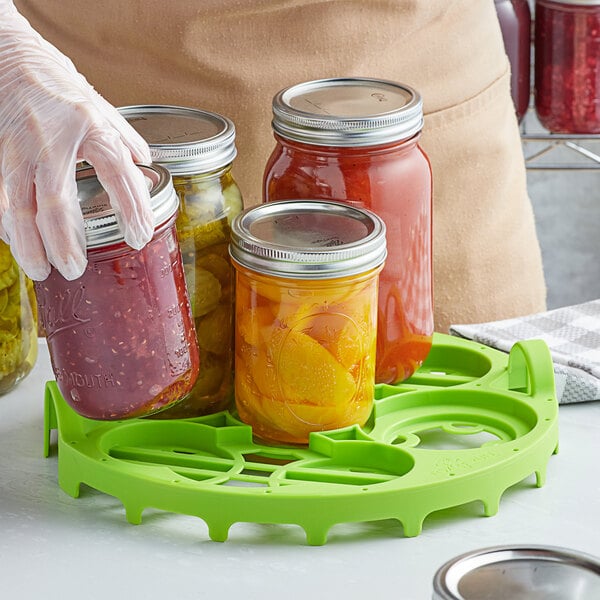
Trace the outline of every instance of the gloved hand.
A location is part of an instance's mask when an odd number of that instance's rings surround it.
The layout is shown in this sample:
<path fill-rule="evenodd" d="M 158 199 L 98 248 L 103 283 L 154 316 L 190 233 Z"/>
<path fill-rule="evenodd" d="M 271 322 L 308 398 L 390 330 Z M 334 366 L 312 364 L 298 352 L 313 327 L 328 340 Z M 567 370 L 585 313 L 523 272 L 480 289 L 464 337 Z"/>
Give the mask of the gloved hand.
<path fill-rule="evenodd" d="M 133 162 L 149 163 L 151 159 L 147 144 L 112 106 L 94 91 L 70 60 L 42 38 L 16 10 L 11 0 L 0 0 L 0 237 L 10 244 L 12 254 L 28 276 L 38 281 L 48 277 L 51 263 L 69 280 L 79 277 L 87 265 L 83 220 L 76 194 L 75 170 L 77 161 L 84 160 L 94 166 L 100 182 L 107 191 L 128 244 L 138 250 L 151 239 L 154 225 L 145 178 Z"/>

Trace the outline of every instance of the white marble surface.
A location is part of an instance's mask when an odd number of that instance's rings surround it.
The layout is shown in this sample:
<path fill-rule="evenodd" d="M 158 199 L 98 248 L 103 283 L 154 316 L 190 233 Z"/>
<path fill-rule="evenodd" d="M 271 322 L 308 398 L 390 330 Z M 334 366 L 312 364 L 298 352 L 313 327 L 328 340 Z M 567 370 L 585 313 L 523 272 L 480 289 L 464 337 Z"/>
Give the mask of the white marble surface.
<path fill-rule="evenodd" d="M 560 407 L 560 453 L 550 459 L 545 487 L 535 489 L 533 476 L 504 493 L 497 516 L 485 518 L 479 503 L 433 514 L 425 520 L 423 533 L 415 538 L 403 538 L 401 525 L 391 521 L 336 526 L 330 531 L 326 546 L 307 547 L 303 531 L 294 526 L 235 524 L 226 543 L 211 542 L 201 519 L 155 511 L 146 511 L 141 526 L 128 524 L 119 501 L 83 486 L 79 500 L 69 497 L 58 487 L 56 449 L 50 458 L 43 458 L 43 387 L 51 375 L 46 347 L 42 344 L 36 369 L 14 390 L 0 399 L 0 597 L 13 600 L 103 598 L 186 599 L 209 598 L 324 598 L 331 594 L 346 598 L 396 598 L 418 600 L 431 598 L 433 574 L 442 563 L 461 553 L 486 546 L 521 543 L 555 545 L 600 556 L 600 402 Z"/>

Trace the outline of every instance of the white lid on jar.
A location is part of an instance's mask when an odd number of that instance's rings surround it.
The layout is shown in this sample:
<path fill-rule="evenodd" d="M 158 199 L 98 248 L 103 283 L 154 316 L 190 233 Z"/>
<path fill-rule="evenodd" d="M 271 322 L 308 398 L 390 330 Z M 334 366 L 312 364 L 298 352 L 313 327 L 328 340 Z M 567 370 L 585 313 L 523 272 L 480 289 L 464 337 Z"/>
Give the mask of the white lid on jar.
<path fill-rule="evenodd" d="M 102 186 L 92 166 L 83 166 L 78 168 L 76 174 L 78 199 L 84 218 L 85 235 L 87 248 L 103 247 L 125 241 L 119 224 L 118 217 L 111 205 L 108 194 Z M 179 205 L 179 200 L 175 191 L 169 171 L 160 165 L 137 165 L 143 173 L 150 192 L 150 202 L 156 227 L 159 227 L 177 212 Z"/>
<path fill-rule="evenodd" d="M 231 120 L 217 113 L 186 107 L 167 105 L 132 105 L 118 108 L 121 114 L 148 143 L 153 161 L 164 166 L 174 175 L 203 174 L 220 169 L 232 163 L 237 153 L 235 142 L 235 126 Z"/>
<path fill-rule="evenodd" d="M 285 138 L 303 143 L 325 146 L 344 147 L 357 147 L 379 145 L 408 139 L 420 132 L 423 126 L 423 102 L 418 92 L 406 85 L 385 80 L 366 78 L 330 78 L 301 83 L 284 89 L 274 96 L 272 108 L 273 112 L 272 128 L 275 132 Z"/>
<path fill-rule="evenodd" d="M 259 273 L 285 278 L 300 279 L 330 279 L 363 273 L 382 265 L 386 257 L 385 225 L 381 218 L 370 211 L 338 202 L 306 199 L 270 202 L 247 209 L 234 218 L 231 228 L 230 256 L 238 263 Z"/>

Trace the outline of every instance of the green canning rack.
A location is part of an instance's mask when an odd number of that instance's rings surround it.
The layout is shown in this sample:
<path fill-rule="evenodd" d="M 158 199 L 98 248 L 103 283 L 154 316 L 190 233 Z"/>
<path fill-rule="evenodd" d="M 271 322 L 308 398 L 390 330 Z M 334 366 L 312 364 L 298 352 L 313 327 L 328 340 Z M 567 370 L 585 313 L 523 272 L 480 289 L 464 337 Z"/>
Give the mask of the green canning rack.
<path fill-rule="evenodd" d="M 138 524 L 146 507 L 199 517 L 206 522 L 211 540 L 226 541 L 230 527 L 238 522 L 296 524 L 303 528 L 309 545 L 323 545 L 333 524 L 393 519 L 401 521 L 405 537 L 419 535 L 425 519 L 431 512 L 480 500 L 487 517 L 496 514 L 503 491 L 535 473 L 538 488 L 544 484 L 549 457 L 558 450 L 558 407 L 554 386 L 553 366 L 549 350 L 542 340 L 529 340 L 516 343 L 508 354 L 459 338 L 435 333 L 432 349 L 423 366 L 409 379 L 397 385 L 377 385 L 373 412 L 367 424 L 311 434 L 307 447 L 269 446 L 253 438 L 252 429 L 229 411 L 187 420 L 134 419 L 111 422 L 90 420 L 75 413 L 64 401 L 54 380 L 45 385 L 45 455 L 50 455 L 50 431 L 57 429 L 59 486 L 68 494 L 77 498 L 82 483 L 122 501 L 128 522 Z"/>

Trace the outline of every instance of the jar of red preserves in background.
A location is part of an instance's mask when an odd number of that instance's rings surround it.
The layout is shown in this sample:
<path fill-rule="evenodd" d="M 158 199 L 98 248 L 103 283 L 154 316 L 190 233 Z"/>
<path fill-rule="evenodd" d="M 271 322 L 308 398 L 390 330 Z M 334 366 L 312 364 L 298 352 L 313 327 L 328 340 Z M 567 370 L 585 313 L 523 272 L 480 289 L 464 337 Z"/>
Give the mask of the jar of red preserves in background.
<path fill-rule="evenodd" d="M 537 0 L 535 6 L 535 104 L 537 115 L 542 125 L 551 132 L 573 134 L 600 134 L 600 0 Z"/>
<path fill-rule="evenodd" d="M 276 144 L 267 164 L 264 177 L 264 201 L 315 198 L 336 200 L 371 210 L 381 217 L 386 224 L 388 258 L 380 276 L 377 345 L 376 381 L 380 383 L 396 383 L 408 377 L 420 366 L 430 350 L 433 330 L 431 221 L 432 179 L 429 160 L 418 144 L 423 122 L 422 100 L 419 94 L 408 86 L 392 82 L 361 78 L 341 78 L 307 82 L 282 90 L 273 99 L 273 126 Z"/>
<path fill-rule="evenodd" d="M 380 218 L 370 212 L 340 203 L 307 200 L 264 204 L 245 211 L 233 220 L 231 252 L 236 270 L 236 351 L 235 370 L 236 408 L 241 419 L 252 426 L 254 434 L 269 441 L 289 443 L 307 443 L 311 432 L 335 429 L 355 424 L 364 425 L 370 414 L 374 398 L 378 278 L 386 253 L 385 226 Z"/>
<path fill-rule="evenodd" d="M 242 196 L 232 174 L 232 165 L 237 153 L 235 143 L 235 127 L 231 120 L 215 113 L 185 107 L 158 105 L 124 107 L 118 110 L 149 144 L 153 161 L 167 168 L 171 174 L 180 203 L 176 226 L 200 352 L 200 371 L 194 387 L 185 399 L 172 409 L 161 413 L 160 418 L 182 418 L 203 415 L 225 409 L 233 402 L 233 343 L 234 277 L 228 250 L 231 220 L 242 210 Z"/>
<path fill-rule="evenodd" d="M 522 119 L 528 108 L 530 96 L 531 14 L 528 0 L 495 0 L 495 6 L 501 28 L 505 49 L 509 59 L 511 70 L 511 92 L 518 120 Z"/>
<path fill-rule="evenodd" d="M 95 419 L 110 420 L 149 415 L 173 405 L 190 392 L 198 374 L 198 351 L 175 228 L 178 201 L 167 169 L 154 166 L 140 166 L 148 182 L 156 225 L 154 238 L 138 252 L 125 244 L 107 195 L 90 166 L 77 171 L 78 195 L 85 222 L 88 264 L 81 278 L 68 282 L 53 268 L 47 279 L 34 284 L 42 323 L 45 329 L 54 374 L 61 393 L 74 410 L 84 416 Z"/>

